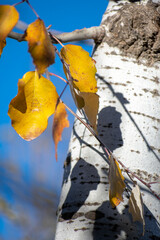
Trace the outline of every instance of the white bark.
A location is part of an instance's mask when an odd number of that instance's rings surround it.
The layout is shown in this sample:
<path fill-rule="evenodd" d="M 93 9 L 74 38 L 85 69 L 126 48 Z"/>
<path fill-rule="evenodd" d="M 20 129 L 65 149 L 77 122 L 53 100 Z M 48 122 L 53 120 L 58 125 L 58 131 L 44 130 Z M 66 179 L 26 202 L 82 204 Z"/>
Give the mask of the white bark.
<path fill-rule="evenodd" d="M 145 61 L 140 63 L 133 57 L 122 56 L 122 52 L 116 47 L 110 47 L 104 40 L 95 50 L 93 57 L 96 61 L 98 88 L 98 93 L 100 97 L 100 105 L 98 119 L 98 130 L 99 136 L 112 151 L 117 158 L 121 160 L 126 167 L 137 173 L 139 177 L 148 182 L 156 181 L 160 173 L 160 74 L 160 63 L 158 62 L 149 67 L 146 65 Z M 109 202 L 108 191 L 109 187 L 108 180 L 108 165 L 102 149 L 98 142 L 78 120 L 75 120 L 68 156 L 64 168 L 64 179 L 58 212 L 56 236 L 56 240 L 88 240 L 92 239 L 96 240 L 111 239 L 158 239 L 160 235 L 159 223 L 160 219 L 160 202 L 145 186 L 138 182 L 141 189 L 144 205 L 146 229 L 144 237 L 142 235 L 142 228 L 141 224 L 132 222 L 131 216 L 128 212 L 128 198 L 126 193 L 124 197 L 124 202 L 119 205 L 116 209 L 112 209 Z M 116 13 L 117 9 L 123 6 L 111 1 L 109 7 L 103 17 L 102 24 L 108 16 Z M 153 189 L 160 195 L 160 187 L 156 183 Z M 123 173 L 127 181 L 131 185 L 130 181 L 127 176 Z M 106 23 L 106 34 L 109 34 L 108 30 L 108 26 Z"/>

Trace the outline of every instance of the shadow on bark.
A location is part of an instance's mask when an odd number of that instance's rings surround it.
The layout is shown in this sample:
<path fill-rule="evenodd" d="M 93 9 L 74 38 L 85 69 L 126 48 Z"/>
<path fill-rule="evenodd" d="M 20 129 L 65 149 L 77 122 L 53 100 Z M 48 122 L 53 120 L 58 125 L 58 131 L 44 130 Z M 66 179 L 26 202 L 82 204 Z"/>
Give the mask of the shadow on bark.
<path fill-rule="evenodd" d="M 86 204 L 85 202 L 91 190 L 96 190 L 98 185 L 100 182 L 100 178 L 97 170 L 92 164 L 88 164 L 84 159 L 80 158 L 77 163 L 74 167 L 71 174 L 71 186 L 67 196 L 62 207 L 62 212 L 60 218 L 63 220 L 75 219 L 83 215 L 85 213 L 78 212 L 81 206 L 85 206 Z"/>
<path fill-rule="evenodd" d="M 113 152 L 116 149 L 122 146 L 123 144 L 122 134 L 120 129 L 121 119 L 121 113 L 117 112 L 115 107 L 105 107 L 107 108 L 103 108 L 98 115 L 98 132 L 99 136 L 103 141 L 108 148 Z"/>
<path fill-rule="evenodd" d="M 93 232 L 93 240 L 115 239 L 119 239 L 124 240 L 122 239 L 131 240 L 147 240 L 151 239 L 154 240 L 158 240 L 160 235 L 159 230 L 158 223 L 152 214 L 146 206 L 144 205 L 145 220 L 146 224 L 145 230 L 145 234 L 146 235 L 142 236 L 143 230 L 142 224 L 138 222 L 132 222 L 132 220 L 131 216 L 128 212 L 128 205 L 124 205 L 126 206 L 120 215 L 116 208 L 115 209 L 111 208 L 110 202 L 109 201 L 105 201 L 96 211 L 95 217 L 95 220 Z M 100 218 L 96 216 L 99 216 L 99 212 L 103 212 L 105 216 L 104 218 Z M 150 229 L 152 229 L 152 233 L 151 231 Z M 154 232 L 153 234 L 153 230 L 154 228 Z"/>
<path fill-rule="evenodd" d="M 129 103 L 121 93 L 115 92 L 115 91 L 112 85 L 107 82 L 108 81 L 104 79 L 104 77 L 98 74 L 96 74 L 97 77 L 107 85 L 108 89 L 112 92 L 113 96 L 115 96 L 121 105 L 128 116 L 130 120 L 134 125 L 142 138 L 143 139 L 145 143 L 147 148 L 148 148 L 148 151 L 152 152 L 152 153 L 156 158 L 159 162 L 160 160 L 160 158 L 159 157 L 149 144 L 145 136 L 140 128 L 137 123 L 129 112 L 126 106 L 124 105 L 127 103 Z"/>

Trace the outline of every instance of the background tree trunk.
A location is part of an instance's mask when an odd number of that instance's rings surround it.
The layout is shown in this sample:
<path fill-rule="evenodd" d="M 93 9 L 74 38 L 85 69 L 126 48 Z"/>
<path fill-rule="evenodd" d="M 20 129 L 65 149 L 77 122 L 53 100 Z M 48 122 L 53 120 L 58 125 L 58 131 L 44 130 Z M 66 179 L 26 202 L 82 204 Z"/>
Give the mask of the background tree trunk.
<path fill-rule="evenodd" d="M 98 117 L 98 132 L 99 136 L 117 158 L 121 160 L 123 164 L 134 172 L 142 179 L 147 182 L 155 182 L 159 178 L 160 172 L 160 78 L 160 20 L 160 5 L 149 2 L 145 1 L 119 1 L 115 2 L 111 1 L 108 8 L 103 17 L 101 25 L 104 25 L 106 32 L 106 36 L 100 44 L 95 46 L 93 57 L 96 61 L 98 88 L 98 93 L 100 97 L 100 105 Z M 75 121 L 69 149 L 69 153 L 64 166 L 64 177 L 60 202 L 58 211 L 58 215 L 56 235 L 56 240 L 68 240 L 70 239 L 79 240 L 125 239 L 159 239 L 160 235 L 159 222 L 160 217 L 159 213 L 160 207 L 160 203 L 156 197 L 143 185 L 139 181 L 138 183 L 141 188 L 144 205 L 144 211 L 146 227 L 145 233 L 142 237 L 142 225 L 138 222 L 133 223 L 132 218 L 128 211 L 128 195 L 127 190 L 124 195 L 124 202 L 119 205 L 116 209 L 112 209 L 109 199 L 108 192 L 109 187 L 108 180 L 108 165 L 103 150 L 97 141 L 83 125 L 77 119 Z M 153 189 L 160 194 L 160 188 L 157 184 L 153 184 Z M 123 173 L 126 178 L 126 183 L 132 186 L 130 179 Z"/>

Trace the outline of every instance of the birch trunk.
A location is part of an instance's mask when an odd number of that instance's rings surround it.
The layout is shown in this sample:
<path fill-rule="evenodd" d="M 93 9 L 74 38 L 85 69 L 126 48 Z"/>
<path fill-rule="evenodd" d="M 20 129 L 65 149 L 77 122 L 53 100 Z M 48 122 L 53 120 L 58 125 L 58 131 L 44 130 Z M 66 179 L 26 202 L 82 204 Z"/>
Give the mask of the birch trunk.
<path fill-rule="evenodd" d="M 98 91 L 100 98 L 100 104 L 98 118 L 98 130 L 99 136 L 113 152 L 115 156 L 123 162 L 123 164 L 137 174 L 142 179 L 147 182 L 156 182 L 160 174 L 160 61 L 160 31 L 160 13 L 158 5 L 144 1 L 138 2 L 121 1 L 115 2 L 111 1 L 103 17 L 101 25 L 104 25 L 106 32 L 106 36 L 100 44 L 95 46 L 95 50 L 93 56 L 96 62 L 97 71 Z M 128 198 L 127 191 L 124 195 L 124 202 L 119 205 L 116 209 L 112 209 L 109 200 L 108 191 L 109 187 L 108 180 L 108 165 L 103 151 L 98 142 L 82 124 L 76 119 L 74 125 L 69 148 L 69 153 L 64 166 L 64 177 L 61 196 L 58 211 L 56 235 L 55 240 L 88 240 L 92 239 L 96 240 L 111 239 L 159 239 L 160 235 L 159 223 L 160 217 L 160 202 L 145 186 L 138 182 L 141 190 L 144 203 L 145 231 L 145 235 L 142 237 L 142 225 L 137 222 L 133 223 L 132 218 L 128 211 Z M 157 184 L 153 184 L 152 188 L 159 194 L 160 188 Z M 132 185 L 126 174 L 123 173 L 128 184 Z"/>

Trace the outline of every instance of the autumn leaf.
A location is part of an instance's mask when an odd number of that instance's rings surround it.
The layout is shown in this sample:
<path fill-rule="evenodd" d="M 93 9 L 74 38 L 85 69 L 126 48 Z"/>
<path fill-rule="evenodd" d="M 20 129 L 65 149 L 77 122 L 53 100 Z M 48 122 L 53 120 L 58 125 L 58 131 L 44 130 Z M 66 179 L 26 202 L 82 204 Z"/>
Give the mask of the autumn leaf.
<path fill-rule="evenodd" d="M 0 56 L 1 56 L 3 49 L 6 45 L 6 40 L 0 40 Z"/>
<path fill-rule="evenodd" d="M 8 35 L 12 30 L 18 21 L 19 17 L 19 14 L 15 8 L 15 7 L 8 5 L 0 5 L 0 41 L 5 40 Z"/>
<path fill-rule="evenodd" d="M 86 115 L 88 119 L 90 124 L 97 134 L 97 117 L 99 105 L 99 96 L 95 93 L 90 93 L 80 92 L 79 95 L 83 98 L 84 102 L 84 106 L 83 108 Z"/>
<path fill-rule="evenodd" d="M 71 83 L 70 87 L 71 93 L 75 103 L 79 111 L 84 107 L 85 103 L 84 104 L 84 99 L 80 96 L 80 92 L 78 90 L 74 89 L 74 88 Z"/>
<path fill-rule="evenodd" d="M 97 82 L 95 78 L 96 70 L 95 64 L 94 60 L 90 57 L 88 52 L 84 50 L 83 49 L 82 47 L 74 45 L 68 44 L 70 45 L 66 45 L 62 48 L 60 53 L 62 58 L 69 67 L 69 70 L 71 75 L 73 79 L 73 86 L 81 92 L 89 92 L 96 93 L 97 91 Z M 69 76 L 68 78 L 67 70 L 64 63 L 64 68 L 67 79 L 70 81 Z"/>
<path fill-rule="evenodd" d="M 61 142 L 61 136 L 64 128 L 69 127 L 69 122 L 67 118 L 67 114 L 65 108 L 65 106 L 61 101 L 58 105 L 54 115 L 53 128 L 53 138 L 55 145 L 55 157 L 57 161 L 57 147 L 60 140 Z"/>
<path fill-rule="evenodd" d="M 119 205 L 122 200 L 123 202 L 123 198 L 122 195 L 125 187 L 124 178 L 122 174 L 118 163 L 113 156 L 114 155 L 110 155 L 109 161 L 110 159 L 109 176 L 109 184 L 110 182 L 109 196 L 110 202 L 113 208 Z"/>
<path fill-rule="evenodd" d="M 24 75 L 22 79 L 19 80 L 18 85 L 18 93 L 16 97 L 12 99 L 9 105 L 9 109 L 8 113 L 12 121 L 12 126 L 20 136 L 24 139 L 28 141 L 32 140 L 39 136 L 47 127 L 48 121 L 48 117 L 54 113 L 56 104 L 58 97 L 58 93 L 57 95 L 56 89 L 52 83 L 52 82 L 45 78 L 43 76 L 39 77 L 38 73 L 33 71 L 34 72 L 28 72 Z"/>
<path fill-rule="evenodd" d="M 36 67 L 39 74 L 43 74 L 48 66 L 54 63 L 55 57 L 55 51 L 53 46 L 51 42 L 45 27 L 43 20 L 39 19 L 37 19 L 37 20 L 29 25 L 26 31 L 24 39 L 28 41 L 29 51 L 33 59 L 33 61 Z"/>
<path fill-rule="evenodd" d="M 144 236 L 145 226 L 144 215 L 143 202 L 139 186 L 137 184 L 133 187 L 129 201 L 129 212 L 131 213 L 133 220 L 134 221 L 138 221 L 142 223 L 143 225 L 143 234 Z"/>

